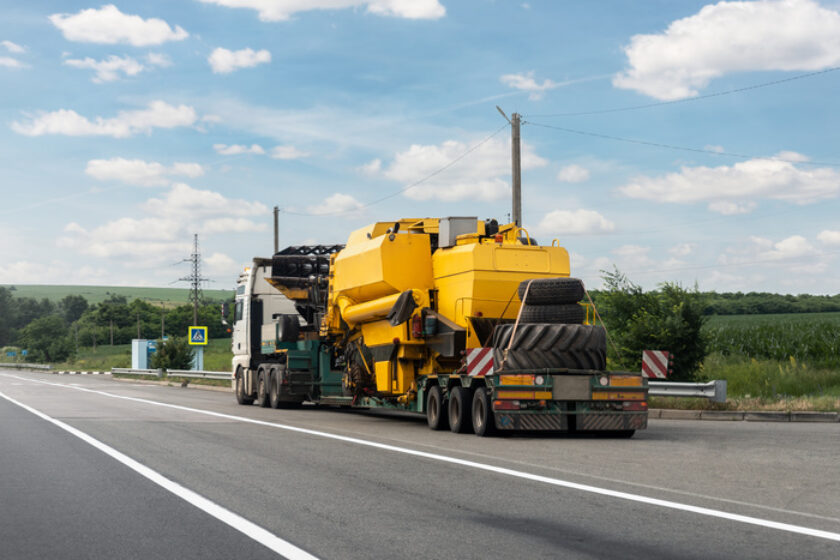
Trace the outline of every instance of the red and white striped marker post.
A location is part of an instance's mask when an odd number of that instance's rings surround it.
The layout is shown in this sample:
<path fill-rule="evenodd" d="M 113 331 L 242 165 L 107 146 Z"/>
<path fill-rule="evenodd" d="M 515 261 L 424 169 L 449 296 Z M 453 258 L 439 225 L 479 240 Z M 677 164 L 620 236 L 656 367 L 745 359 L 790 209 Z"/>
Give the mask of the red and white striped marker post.
<path fill-rule="evenodd" d="M 466 350 L 466 363 L 468 376 L 481 376 L 492 375 L 494 371 L 494 360 L 492 348 L 474 348 Z"/>
<path fill-rule="evenodd" d="M 644 377 L 650 378 L 665 379 L 669 369 L 668 364 L 670 356 L 669 352 L 665 351 L 647 350 L 643 350 L 642 373 Z"/>

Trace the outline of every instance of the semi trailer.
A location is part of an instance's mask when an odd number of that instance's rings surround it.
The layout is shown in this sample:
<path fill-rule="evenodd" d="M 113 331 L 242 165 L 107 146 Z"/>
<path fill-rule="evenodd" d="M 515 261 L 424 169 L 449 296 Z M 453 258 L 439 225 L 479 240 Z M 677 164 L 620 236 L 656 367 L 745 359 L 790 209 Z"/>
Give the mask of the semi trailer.
<path fill-rule="evenodd" d="M 519 226 L 471 217 L 446 217 L 377 222 L 352 232 L 344 245 L 290 246 L 267 258 L 258 258 L 240 275 L 235 295 L 232 385 L 239 404 L 293 409 L 307 402 L 326 406 L 400 410 L 425 415 L 429 428 L 483 436 L 512 431 L 600 432 L 626 438 L 647 426 L 647 382 L 639 372 L 607 371 L 605 328 L 594 324 L 594 310 L 579 279 L 570 277 L 569 253 L 557 242 L 541 247 Z"/>

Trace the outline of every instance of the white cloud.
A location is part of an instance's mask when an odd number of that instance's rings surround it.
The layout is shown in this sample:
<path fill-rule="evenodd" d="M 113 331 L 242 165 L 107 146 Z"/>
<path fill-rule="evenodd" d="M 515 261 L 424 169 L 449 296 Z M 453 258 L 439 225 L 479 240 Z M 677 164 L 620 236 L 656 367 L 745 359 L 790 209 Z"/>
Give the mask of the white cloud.
<path fill-rule="evenodd" d="M 207 60 L 211 67 L 214 73 L 229 73 L 240 68 L 247 68 L 256 66 L 259 64 L 271 62 L 271 55 L 269 51 L 264 49 L 256 51 L 250 48 L 234 51 L 219 47 L 213 50 Z"/>
<path fill-rule="evenodd" d="M 546 79 L 540 84 L 535 80 L 533 71 L 522 74 L 505 74 L 500 77 L 500 81 L 504 84 L 512 88 L 529 92 L 529 99 L 533 100 L 537 100 L 541 99 L 546 91 L 560 87 L 562 84 L 551 81 L 553 80 Z"/>
<path fill-rule="evenodd" d="M 832 230 L 825 230 L 818 233 L 817 239 L 821 242 L 827 245 L 840 245 L 840 231 Z"/>
<path fill-rule="evenodd" d="M 128 56 L 122 57 L 112 55 L 105 59 L 98 61 L 92 58 L 88 57 L 84 59 L 65 59 L 64 64 L 72 67 L 84 69 L 91 69 L 95 71 L 95 77 L 91 80 L 97 83 L 115 81 L 119 79 L 121 73 L 127 76 L 133 76 L 139 73 L 144 69 L 143 65 L 133 58 Z"/>
<path fill-rule="evenodd" d="M 8 52 L 16 54 L 20 54 L 25 52 L 26 48 L 11 41 L 7 40 L 2 40 L 0 43 Z"/>
<path fill-rule="evenodd" d="M 576 164 L 571 164 L 560 169 L 557 175 L 557 180 L 561 182 L 575 183 L 587 181 L 590 177 L 590 173 L 588 169 Z"/>
<path fill-rule="evenodd" d="M 728 248 L 718 259 L 718 263 L 727 265 L 750 264 L 760 264 L 784 266 L 791 266 L 791 272 L 812 274 L 822 272 L 826 269 L 830 257 L 824 254 L 802 235 L 794 235 L 777 242 L 757 236 L 750 237 L 747 244 Z"/>
<path fill-rule="evenodd" d="M 695 96 L 714 79 L 729 73 L 747 71 L 812 71 L 840 65 L 840 13 L 821 6 L 813 0 L 760 0 L 755 2 L 725 1 L 703 7 L 697 14 L 672 22 L 663 33 L 635 35 L 624 49 L 630 66 L 612 79 L 615 87 L 634 90 L 660 100 L 672 100 Z"/>
<path fill-rule="evenodd" d="M 684 243 L 673 246 L 667 251 L 675 257 L 683 257 L 687 256 L 692 253 L 696 246 L 695 244 L 691 243 Z"/>
<path fill-rule="evenodd" d="M 510 194 L 510 142 L 494 139 L 483 144 L 467 156 L 465 161 L 446 169 L 404 193 L 406 197 L 418 200 L 435 199 L 449 201 L 468 199 L 494 200 Z M 416 182 L 450 164 L 469 150 L 469 145 L 455 140 L 448 140 L 439 145 L 413 145 L 407 150 L 396 154 L 391 164 L 378 172 L 384 177 L 408 185 Z M 522 169 L 527 170 L 544 166 L 548 163 L 536 154 L 529 144 L 522 142 Z"/>
<path fill-rule="evenodd" d="M 236 277 L 236 273 L 241 270 L 241 265 L 226 254 L 216 252 L 203 259 L 203 263 L 206 267 L 206 270 L 211 274 L 233 278 Z"/>
<path fill-rule="evenodd" d="M 234 8 L 246 8 L 258 11 L 260 19 L 264 21 L 286 21 L 296 13 L 317 10 L 333 10 L 366 6 L 369 12 L 378 15 L 414 19 L 437 19 L 443 17 L 447 10 L 436 0 L 200 0 L 204 2 Z"/>
<path fill-rule="evenodd" d="M 576 210 L 554 210 L 545 215 L 538 225 L 536 229 L 540 234 L 555 235 L 580 235 L 610 232 L 615 229 L 615 224 L 596 211 L 581 209 Z"/>
<path fill-rule="evenodd" d="M 705 150 L 714 152 L 718 153 L 722 153 L 725 151 L 723 146 L 717 145 L 705 145 L 703 149 Z"/>
<path fill-rule="evenodd" d="M 169 167 L 163 165 L 157 162 L 148 162 L 137 159 L 130 160 L 118 157 L 108 159 L 98 159 L 88 161 L 85 173 L 101 181 L 116 181 L 139 186 L 166 186 L 172 183 L 171 176 L 178 176 L 197 177 L 203 175 L 204 171 L 201 165 L 194 163 L 176 163 Z"/>
<path fill-rule="evenodd" d="M 140 16 L 124 14 L 115 6 L 110 4 L 97 9 L 85 9 L 76 14 L 52 14 L 49 19 L 63 34 L 68 41 L 107 44 L 128 44 L 138 47 L 163 44 L 168 41 L 179 41 L 187 38 L 189 34 L 179 26 L 172 27 L 162 19 L 154 18 L 144 19 Z"/>
<path fill-rule="evenodd" d="M 163 198 L 151 198 L 143 206 L 149 213 L 157 216 L 172 217 L 182 219 L 186 216 L 195 219 L 210 217 L 251 217 L 269 214 L 269 208 L 261 203 L 242 200 L 228 199 L 221 194 L 213 191 L 196 189 L 182 183 L 176 184 Z"/>
<path fill-rule="evenodd" d="M 56 134 L 72 136 L 86 136 L 90 135 L 111 136 L 117 138 L 125 138 L 140 133 L 149 133 L 155 128 L 171 128 L 194 125 L 198 117 L 194 108 L 186 105 L 173 106 L 163 101 L 158 100 L 150 102 L 146 109 L 119 112 L 116 117 L 109 118 L 97 117 L 92 121 L 72 110 L 63 109 L 38 115 L 27 122 L 12 122 L 12 129 L 17 133 L 32 136 L 39 136 L 47 134 Z"/>
<path fill-rule="evenodd" d="M 366 164 L 364 164 L 357 169 L 361 172 L 366 175 L 376 175 L 381 171 L 382 167 L 382 163 L 381 159 L 377 158 L 372 160 Z"/>
<path fill-rule="evenodd" d="M 24 68 L 29 66 L 23 63 L 18 60 L 11 57 L 0 56 L 0 67 L 15 68 Z"/>
<path fill-rule="evenodd" d="M 59 278 L 64 282 L 77 285 L 101 285 L 109 272 L 104 268 L 97 268 L 89 266 L 82 266 L 60 261 L 42 262 L 20 261 L 0 263 L 0 284 L 37 284 L 44 283 L 44 278 Z"/>
<path fill-rule="evenodd" d="M 765 197 L 797 204 L 808 204 L 840 195 L 840 171 L 829 168 L 797 167 L 792 162 L 773 159 L 752 159 L 729 166 L 709 167 L 682 167 L 680 172 L 657 177 L 639 176 L 626 185 L 619 188 L 620 192 L 629 197 L 659 202 L 682 203 L 709 202 L 709 209 L 724 214 L 735 214 L 749 212 L 755 207 L 757 198 Z M 799 154 L 783 151 L 785 155 L 804 157 Z"/>
<path fill-rule="evenodd" d="M 309 156 L 310 154 L 302 151 L 290 145 L 285 145 L 281 146 L 277 146 L 272 149 L 269 156 L 274 159 L 287 160 L 300 159 Z"/>
<path fill-rule="evenodd" d="M 321 215 L 338 214 L 349 212 L 361 208 L 362 204 L 350 195 L 342 193 L 336 193 L 326 198 L 321 204 L 308 207 L 307 212 L 311 214 Z"/>
<path fill-rule="evenodd" d="M 161 53 L 148 53 L 146 56 L 146 60 L 149 65 L 153 66 L 164 67 L 168 67 L 172 65 L 171 60 L 168 55 Z"/>
<path fill-rule="evenodd" d="M 252 144 L 251 146 L 241 145 L 236 145 L 214 144 L 213 147 L 216 152 L 221 155 L 258 154 L 256 155 L 261 155 L 265 154 L 265 150 L 258 144 Z"/>

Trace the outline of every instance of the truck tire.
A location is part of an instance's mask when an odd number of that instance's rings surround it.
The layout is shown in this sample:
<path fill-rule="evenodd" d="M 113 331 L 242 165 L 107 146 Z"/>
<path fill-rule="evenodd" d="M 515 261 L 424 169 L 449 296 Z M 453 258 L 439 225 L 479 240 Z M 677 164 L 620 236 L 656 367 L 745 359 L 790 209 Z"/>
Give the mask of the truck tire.
<path fill-rule="evenodd" d="M 474 393 L 472 401 L 472 420 L 473 430 L 476 435 L 480 437 L 487 437 L 495 434 L 495 423 L 490 390 L 485 387 L 479 387 Z"/>
<path fill-rule="evenodd" d="M 267 372 L 261 367 L 258 372 L 258 381 L 257 402 L 258 406 L 265 408 L 269 407 L 270 403 L 268 383 L 269 382 Z"/>
<path fill-rule="evenodd" d="M 586 309 L 582 306 L 576 303 L 569 304 L 543 304 L 539 305 L 525 304 L 522 308 L 520 318 L 520 323 L 555 323 L 582 324 L 586 317 Z"/>
<path fill-rule="evenodd" d="M 448 415 L 450 430 L 454 433 L 466 433 L 472 429 L 471 406 L 471 394 L 468 388 L 457 386 L 450 391 L 448 406 Z"/>
<path fill-rule="evenodd" d="M 241 369 L 237 369 L 235 380 L 235 394 L 238 404 L 243 405 L 250 405 L 254 403 L 254 399 L 246 396 L 244 382 L 244 373 Z"/>
<path fill-rule="evenodd" d="M 443 392 L 437 384 L 429 388 L 426 405 L 427 421 L 430 429 L 437 431 L 446 429 L 448 426 L 448 418 L 446 410 L 444 406 Z"/>
<path fill-rule="evenodd" d="M 269 375 L 269 399 L 271 408 L 277 409 L 281 406 L 279 390 L 279 381 L 277 371 L 275 368 L 271 368 Z"/>
<path fill-rule="evenodd" d="M 500 369 L 549 369 L 558 368 L 569 369 L 602 370 L 606 368 L 606 334 L 603 327 L 585 325 L 532 323 L 534 324 L 519 324 L 512 345 L 510 342 L 514 326 L 513 324 L 500 325 L 495 329 L 492 341 L 496 363 Z M 509 348 L 505 357 L 505 351 Z"/>
<path fill-rule="evenodd" d="M 530 288 L 528 289 L 527 302 L 522 302 L 532 305 L 569 303 L 576 303 L 582 300 L 585 295 L 584 287 L 581 279 L 565 277 L 557 277 L 555 278 L 540 278 L 521 282 L 518 289 L 518 294 L 521 302 L 525 296 L 526 287 L 530 281 Z"/>

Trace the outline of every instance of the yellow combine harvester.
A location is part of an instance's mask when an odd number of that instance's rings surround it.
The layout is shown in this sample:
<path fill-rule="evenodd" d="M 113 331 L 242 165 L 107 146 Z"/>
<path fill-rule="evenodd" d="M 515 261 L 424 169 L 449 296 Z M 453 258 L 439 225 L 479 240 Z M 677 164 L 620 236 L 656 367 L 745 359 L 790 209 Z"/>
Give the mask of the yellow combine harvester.
<path fill-rule="evenodd" d="M 259 259 L 239 281 L 234 339 L 234 381 L 239 403 L 249 404 L 256 400 L 263 406 L 296 406 L 304 401 L 369 408 L 396 408 L 425 414 L 431 428 L 488 435 L 497 430 L 610 431 L 626 436 L 647 425 L 646 383 L 639 373 L 607 372 L 604 328 L 588 324 L 582 282 L 570 277 L 568 252 L 558 245 L 539 246 L 519 227 L 465 217 L 379 222 L 353 232 L 344 246 L 289 247 L 268 259 Z"/>

